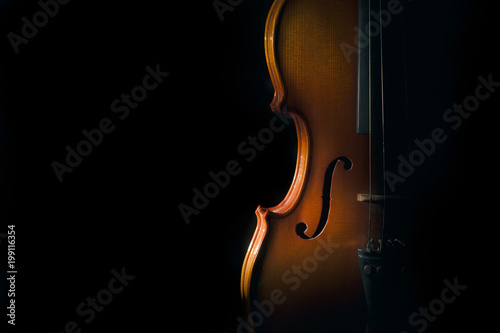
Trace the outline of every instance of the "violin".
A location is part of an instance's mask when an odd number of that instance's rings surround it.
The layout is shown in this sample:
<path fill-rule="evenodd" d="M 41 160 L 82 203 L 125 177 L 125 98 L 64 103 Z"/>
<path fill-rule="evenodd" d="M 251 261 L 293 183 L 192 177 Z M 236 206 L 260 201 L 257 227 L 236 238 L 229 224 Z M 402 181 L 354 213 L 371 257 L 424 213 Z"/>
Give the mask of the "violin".
<path fill-rule="evenodd" d="M 404 134 L 404 126 L 393 126 L 404 121 L 404 87 L 401 76 L 403 64 L 401 49 L 395 48 L 386 54 L 387 44 L 401 37 L 398 25 L 401 18 L 402 5 L 396 0 L 283 0 L 275 0 L 268 15 L 265 30 L 265 54 L 274 92 L 271 108 L 273 112 L 289 114 L 295 123 L 297 140 L 297 156 L 295 172 L 289 191 L 278 205 L 268 208 L 259 206 L 256 210 L 257 225 L 246 254 L 241 273 L 241 294 L 246 310 L 245 322 L 238 327 L 240 332 L 274 333 L 279 332 L 383 332 L 388 326 L 378 324 L 388 320 L 398 306 L 393 285 L 398 281 L 403 267 L 389 249 L 405 247 L 402 218 L 404 186 L 386 181 L 388 166 L 396 160 L 387 156 L 392 152 L 404 152 L 405 140 L 399 140 Z M 386 311 L 376 311 L 384 306 L 379 299 L 381 294 L 396 305 Z M 373 278 L 382 270 L 397 272 L 381 282 Z M 387 84 L 384 76 L 392 76 L 392 84 Z M 389 93 L 395 97 L 389 101 L 386 97 Z"/>

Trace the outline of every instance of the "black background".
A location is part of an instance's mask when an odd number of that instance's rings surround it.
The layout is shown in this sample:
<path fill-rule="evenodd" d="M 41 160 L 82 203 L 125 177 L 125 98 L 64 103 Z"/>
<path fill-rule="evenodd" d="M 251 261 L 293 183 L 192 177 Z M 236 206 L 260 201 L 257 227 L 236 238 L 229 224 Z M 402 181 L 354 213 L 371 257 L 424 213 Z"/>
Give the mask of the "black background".
<path fill-rule="evenodd" d="M 266 65 L 263 45 L 264 25 L 272 0 L 243 1 L 220 20 L 211 0 L 172 2 L 74 1 L 60 6 L 59 11 L 16 55 L 6 35 L 10 32 L 20 33 L 23 15 L 29 18 L 41 8 L 35 1 L 4 1 L 0 7 L 1 211 L 2 225 L 16 224 L 17 302 L 16 328 L 20 331 L 61 332 L 68 321 L 78 322 L 83 332 L 176 330 L 182 332 L 234 332 L 241 309 L 239 286 L 241 266 L 255 226 L 254 210 L 258 205 L 275 206 L 285 196 L 294 172 L 296 148 L 295 130 L 291 124 L 249 163 L 238 152 L 238 146 L 267 126 L 273 115 L 269 107 L 273 92 Z M 437 127 L 445 129 L 449 139 L 409 178 L 420 198 L 414 219 L 421 221 L 414 229 L 418 305 L 426 306 L 442 291 L 444 279 L 457 279 L 468 288 L 426 331 L 447 332 L 472 324 L 477 330 L 492 320 L 490 302 L 496 302 L 493 251 L 496 229 L 495 201 L 496 173 L 496 114 L 500 97 L 495 93 L 455 132 L 442 119 L 443 112 L 474 92 L 480 75 L 500 81 L 497 41 L 493 2 L 415 0 L 403 2 L 406 25 L 408 98 L 415 130 L 412 137 L 424 139 Z M 116 127 L 60 184 L 50 164 L 54 161 L 64 162 L 66 145 L 74 146 L 84 138 L 80 131 L 94 129 L 102 118 L 110 118 Z M 223 170 L 231 159 L 240 162 L 241 172 L 187 224 L 177 208 L 181 203 L 192 205 L 193 188 L 202 188 L 210 180 L 209 173 Z M 123 122 L 110 109 L 111 102 L 143 81 L 147 66 L 171 73 Z M 74 309 L 108 285 L 112 269 L 123 269 L 136 278 L 87 325 Z"/>

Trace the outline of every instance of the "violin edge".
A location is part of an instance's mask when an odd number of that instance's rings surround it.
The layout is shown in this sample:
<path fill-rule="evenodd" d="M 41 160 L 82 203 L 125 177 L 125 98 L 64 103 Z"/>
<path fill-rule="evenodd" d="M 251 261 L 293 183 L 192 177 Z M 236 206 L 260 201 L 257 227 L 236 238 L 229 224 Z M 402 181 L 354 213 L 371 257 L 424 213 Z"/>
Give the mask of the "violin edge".
<path fill-rule="evenodd" d="M 260 206 L 256 209 L 255 213 L 257 217 L 257 226 L 247 251 L 243 264 L 241 274 L 240 290 L 243 304 L 247 315 L 251 312 L 251 300 L 250 291 L 252 274 L 254 265 L 267 232 L 267 222 L 265 217 L 268 213 L 268 211 Z M 253 333 L 255 332 L 253 325 L 251 320 L 248 320 L 249 327 Z"/>
<path fill-rule="evenodd" d="M 265 55 L 268 68 L 274 89 L 274 97 L 270 104 L 272 112 L 287 113 L 292 117 L 296 129 L 297 141 L 297 158 L 294 176 L 289 190 L 283 200 L 277 205 L 271 208 L 265 208 L 272 213 L 279 215 L 284 215 L 288 213 L 295 207 L 302 192 L 306 179 L 309 161 L 311 146 L 310 147 L 311 138 L 309 126 L 305 117 L 299 109 L 286 105 L 287 95 L 287 89 L 278 62 L 276 48 L 276 34 L 284 7 L 288 0 L 275 0 L 269 12 L 265 28 Z"/>
<path fill-rule="evenodd" d="M 253 269 L 263 243 L 267 234 L 268 226 L 268 216 L 285 216 L 292 212 L 298 204 L 305 185 L 308 172 L 310 141 L 309 129 L 306 122 L 297 109 L 288 113 L 293 117 L 297 131 L 298 147 L 296 164 L 294 176 L 290 187 L 286 195 L 278 205 L 270 208 L 266 208 L 259 205 L 255 212 L 257 219 L 257 224 L 245 256 L 241 272 L 240 289 L 241 296 L 248 315 L 251 309 L 251 295 L 250 297 Z M 254 333 L 251 321 L 248 324 Z"/>
<path fill-rule="evenodd" d="M 276 45 L 275 41 L 276 33 L 283 7 L 288 0 L 275 0 L 269 12 L 265 28 L 264 44 L 266 60 L 274 89 L 274 96 L 272 102 L 270 103 L 271 109 L 275 112 L 284 113 L 284 105 L 286 101 L 286 87 L 282 78 L 281 72 L 277 63 L 276 56 Z"/>
<path fill-rule="evenodd" d="M 243 303 L 247 314 L 251 311 L 251 286 L 253 269 L 268 230 L 268 217 L 279 215 L 283 216 L 291 213 L 298 203 L 306 182 L 310 156 L 310 143 L 311 139 L 309 127 L 306 119 L 299 110 L 286 105 L 286 86 L 282 78 L 277 59 L 276 54 L 275 34 L 277 30 L 281 13 L 284 6 L 287 0 L 275 0 L 270 10 L 266 24 L 265 33 L 265 51 L 268 68 L 274 88 L 274 96 L 270 106 L 273 112 L 287 113 L 293 118 L 296 129 L 297 141 L 297 156 L 295 170 L 291 185 L 286 195 L 278 205 L 270 208 L 265 208 L 259 205 L 255 212 L 257 219 L 257 225 L 249 245 L 241 270 L 240 291 Z M 249 326 L 253 333 L 255 332 L 251 321 L 248 322 Z"/>
<path fill-rule="evenodd" d="M 264 43 L 266 61 L 274 89 L 274 94 L 273 99 L 270 104 L 272 111 L 283 113 L 284 99 L 286 95 L 286 90 L 276 61 L 275 52 L 275 32 L 279 21 L 279 17 L 286 1 L 287 0 L 275 0 L 272 5 L 269 11 L 265 26 Z M 254 265 L 267 232 L 267 222 L 265 218 L 269 211 L 258 206 L 255 212 L 257 219 L 257 224 L 243 261 L 240 283 L 240 293 L 246 313 L 250 313 L 251 301 L 250 291 L 251 287 L 251 281 Z M 253 333 L 255 332 L 254 327 L 250 321 L 250 328 Z"/>

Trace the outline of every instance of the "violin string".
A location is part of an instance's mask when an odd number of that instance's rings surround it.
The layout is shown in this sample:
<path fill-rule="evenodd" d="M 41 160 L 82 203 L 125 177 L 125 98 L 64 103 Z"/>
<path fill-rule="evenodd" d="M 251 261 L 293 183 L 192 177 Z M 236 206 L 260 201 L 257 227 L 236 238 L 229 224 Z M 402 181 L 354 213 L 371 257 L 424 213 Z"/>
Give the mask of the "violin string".
<path fill-rule="evenodd" d="M 385 119 L 384 96 L 384 76 L 383 53 L 383 28 L 380 24 L 380 66 L 381 88 L 381 122 L 382 128 L 382 171 L 383 175 L 382 179 L 383 183 L 383 204 L 382 221 L 381 240 L 383 245 L 384 237 L 385 218 L 386 212 L 386 183 L 385 179 L 386 175 L 386 160 L 385 137 Z M 382 0 L 379 0 L 379 22 L 382 22 Z"/>
<path fill-rule="evenodd" d="M 405 35 L 405 23 L 404 18 L 405 16 L 403 11 L 401 18 L 401 34 L 402 38 L 403 60 L 403 64 L 404 82 L 404 86 L 405 106 L 406 120 L 407 146 L 407 151 L 409 154 L 410 150 L 410 119 L 408 104 L 407 73 L 406 62 L 406 58 Z"/>
<path fill-rule="evenodd" d="M 369 99 L 368 97 L 369 121 L 368 131 L 369 143 L 369 162 L 368 169 L 369 189 L 368 222 L 368 246 L 370 246 L 371 236 L 371 223 L 372 195 L 372 69 L 371 38 L 371 31 L 372 30 L 368 29 L 368 71 L 369 71 L 368 75 Z M 369 18 L 371 6 L 371 0 L 368 0 L 368 13 L 366 13 Z"/>

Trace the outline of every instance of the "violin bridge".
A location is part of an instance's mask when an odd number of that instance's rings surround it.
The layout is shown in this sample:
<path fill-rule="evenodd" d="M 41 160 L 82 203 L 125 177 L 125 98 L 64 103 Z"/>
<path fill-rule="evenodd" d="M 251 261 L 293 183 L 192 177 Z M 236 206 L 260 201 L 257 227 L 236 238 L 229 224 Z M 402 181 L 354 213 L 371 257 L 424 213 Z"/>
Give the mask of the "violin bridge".
<path fill-rule="evenodd" d="M 357 194 L 357 201 L 360 202 L 369 202 L 377 204 L 383 204 L 387 200 L 399 199 L 400 197 L 399 196 L 387 195 L 364 194 Z"/>

